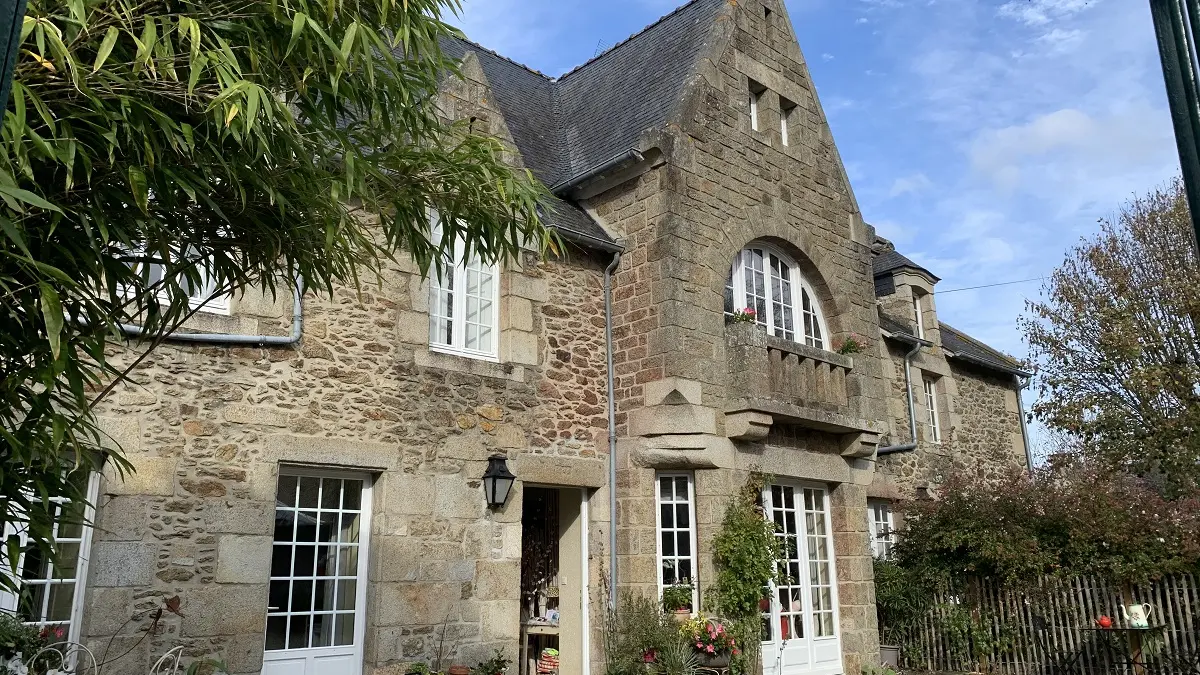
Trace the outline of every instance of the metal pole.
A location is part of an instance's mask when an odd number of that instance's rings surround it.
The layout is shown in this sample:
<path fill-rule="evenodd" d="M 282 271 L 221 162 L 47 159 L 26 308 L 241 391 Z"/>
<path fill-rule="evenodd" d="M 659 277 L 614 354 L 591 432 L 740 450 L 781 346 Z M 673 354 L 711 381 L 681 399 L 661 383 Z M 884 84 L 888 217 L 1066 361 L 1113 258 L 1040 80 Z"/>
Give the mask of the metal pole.
<path fill-rule="evenodd" d="M 1200 97 L 1197 85 L 1197 63 L 1192 46 L 1195 39 L 1190 28 L 1200 22 L 1200 1 L 1188 0 L 1186 9 L 1183 0 L 1149 0 L 1158 44 L 1184 182 L 1196 237 L 1200 242 L 1200 144 Z"/>
<path fill-rule="evenodd" d="M 0 119 L 7 108 L 13 74 L 18 58 L 18 50 L 21 39 L 21 29 L 26 9 L 26 0 L 0 0 Z"/>

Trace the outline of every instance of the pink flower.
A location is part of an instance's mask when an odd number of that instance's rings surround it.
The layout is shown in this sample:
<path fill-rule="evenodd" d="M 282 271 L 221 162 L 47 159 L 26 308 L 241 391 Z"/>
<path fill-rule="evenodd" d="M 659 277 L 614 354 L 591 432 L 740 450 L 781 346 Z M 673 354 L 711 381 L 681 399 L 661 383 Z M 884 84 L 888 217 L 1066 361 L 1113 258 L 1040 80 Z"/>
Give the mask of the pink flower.
<path fill-rule="evenodd" d="M 716 653 L 715 652 L 715 648 L 711 645 L 710 645 L 706 647 L 706 651 L 710 654 Z"/>
<path fill-rule="evenodd" d="M 748 307 L 743 310 L 743 313 L 747 315 L 754 316 L 756 313 L 754 309 L 749 307 Z"/>

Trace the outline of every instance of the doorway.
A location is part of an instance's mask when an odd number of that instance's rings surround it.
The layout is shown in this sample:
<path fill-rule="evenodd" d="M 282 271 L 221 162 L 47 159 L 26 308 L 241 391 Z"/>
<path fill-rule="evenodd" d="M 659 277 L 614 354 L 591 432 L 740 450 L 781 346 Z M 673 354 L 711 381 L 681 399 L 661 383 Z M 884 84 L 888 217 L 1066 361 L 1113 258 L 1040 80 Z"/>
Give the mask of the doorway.
<path fill-rule="evenodd" d="M 519 675 L 588 675 L 587 568 L 587 490 L 579 488 L 524 486 L 523 491 L 521 566 L 521 593 Z"/>
<path fill-rule="evenodd" d="M 371 489 L 370 477 L 365 475 L 281 468 L 277 493 L 263 675 L 362 675 Z"/>
<path fill-rule="evenodd" d="M 835 675 L 843 671 L 838 620 L 836 578 L 827 489 L 797 484 L 771 484 L 763 492 L 764 511 L 774 525 L 776 536 L 783 542 L 784 556 L 780 563 L 783 580 L 772 584 L 769 605 L 763 612 L 764 625 L 762 651 L 764 675 Z"/>

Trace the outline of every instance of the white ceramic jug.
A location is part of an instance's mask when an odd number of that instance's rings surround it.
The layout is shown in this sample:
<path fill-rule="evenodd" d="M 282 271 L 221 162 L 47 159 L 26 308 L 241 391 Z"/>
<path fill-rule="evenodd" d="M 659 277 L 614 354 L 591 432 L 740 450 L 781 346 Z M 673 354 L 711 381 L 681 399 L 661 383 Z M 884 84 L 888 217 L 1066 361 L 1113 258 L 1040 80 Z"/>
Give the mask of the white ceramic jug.
<path fill-rule="evenodd" d="M 1141 629 L 1149 628 L 1149 618 L 1152 612 L 1152 606 L 1146 603 L 1141 604 L 1131 604 L 1122 608 L 1125 615 L 1126 622 L 1130 628 Z"/>

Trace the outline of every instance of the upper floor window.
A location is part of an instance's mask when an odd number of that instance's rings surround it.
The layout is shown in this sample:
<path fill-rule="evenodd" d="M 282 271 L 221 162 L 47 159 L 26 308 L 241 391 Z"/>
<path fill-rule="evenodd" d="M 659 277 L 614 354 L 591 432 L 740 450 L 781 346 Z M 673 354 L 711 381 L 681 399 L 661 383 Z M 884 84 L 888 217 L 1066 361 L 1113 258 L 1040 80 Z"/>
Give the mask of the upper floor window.
<path fill-rule="evenodd" d="M 228 314 L 230 310 L 230 293 L 217 293 L 217 287 L 203 262 L 198 259 L 197 252 L 189 247 L 183 255 L 176 255 L 177 251 L 172 251 L 172 257 L 181 262 L 195 262 L 199 276 L 199 283 L 193 283 L 180 274 L 179 283 L 187 294 L 190 307 L 206 312 L 220 314 Z M 169 296 L 162 286 L 167 270 L 167 266 L 161 263 L 136 262 L 131 265 L 134 272 L 142 276 L 143 288 L 154 289 L 157 297 L 161 300 L 169 300 Z M 134 251 L 136 257 L 159 258 L 160 256 L 147 254 L 144 249 L 139 248 Z"/>
<path fill-rule="evenodd" d="M 816 296 L 795 263 L 781 253 L 769 247 L 757 245 L 741 251 L 735 259 L 725 290 L 725 311 L 728 316 L 737 310 L 753 309 L 756 323 L 767 328 L 773 335 L 824 350 L 827 331 L 822 313 L 816 301 Z"/>
<path fill-rule="evenodd" d="M 927 377 L 923 379 L 923 384 L 927 414 L 927 418 L 929 430 L 929 440 L 934 443 L 941 443 L 941 436 L 937 404 L 936 383 L 932 378 Z"/>
<path fill-rule="evenodd" d="M 748 87 L 749 115 L 750 116 L 751 128 L 754 131 L 760 131 L 759 109 L 762 96 L 766 90 L 764 86 L 753 80 L 748 80 Z"/>
<path fill-rule="evenodd" d="M 922 297 L 918 294 L 914 292 L 912 297 L 912 301 L 914 316 L 916 336 L 921 339 L 925 339 L 924 314 L 922 303 Z"/>
<path fill-rule="evenodd" d="M 485 264 L 474 256 L 464 261 L 464 248 L 456 241 L 445 259 L 435 264 L 430 275 L 430 348 L 476 358 L 496 360 L 498 356 L 499 266 Z M 441 234 L 440 222 L 434 213 L 431 232 L 434 243 L 440 242 Z"/>
<path fill-rule="evenodd" d="M 885 501 L 868 501 L 869 530 L 873 555 L 878 558 L 885 558 L 889 556 L 896 541 L 893 512 L 891 504 Z"/>
<path fill-rule="evenodd" d="M 796 110 L 796 104 L 780 96 L 780 128 L 782 145 L 786 146 L 790 145 L 790 123 Z"/>

